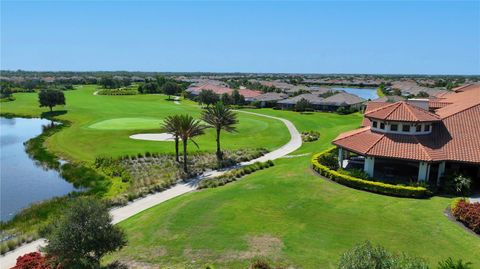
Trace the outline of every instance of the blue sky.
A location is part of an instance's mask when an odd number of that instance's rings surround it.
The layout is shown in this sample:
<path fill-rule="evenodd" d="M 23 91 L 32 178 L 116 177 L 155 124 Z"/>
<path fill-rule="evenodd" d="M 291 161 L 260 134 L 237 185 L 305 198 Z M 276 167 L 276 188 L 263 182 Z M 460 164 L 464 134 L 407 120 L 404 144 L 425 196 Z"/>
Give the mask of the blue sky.
<path fill-rule="evenodd" d="M 465 74 L 480 74 L 480 1 L 436 2 L 432 1 L 384 2 L 344 2 L 287 2 L 226 2 L 90 1 L 79 2 L 73 1 L 1 1 L 1 68 L 13 70 L 73 70 L 78 71 L 97 70 L 163 71 L 260 72 L 319 73 L 352 73 Z"/>

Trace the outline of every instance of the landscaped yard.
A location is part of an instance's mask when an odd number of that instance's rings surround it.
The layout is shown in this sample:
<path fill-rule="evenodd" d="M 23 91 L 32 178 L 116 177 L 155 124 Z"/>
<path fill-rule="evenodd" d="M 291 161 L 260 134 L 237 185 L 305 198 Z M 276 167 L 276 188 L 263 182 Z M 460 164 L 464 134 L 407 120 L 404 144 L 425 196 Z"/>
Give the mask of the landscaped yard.
<path fill-rule="evenodd" d="M 266 256 L 277 263 L 303 268 L 335 268 L 341 254 L 355 244 L 366 240 L 383 245 L 390 250 L 423 257 L 433 265 L 445 258 L 452 257 L 474 262 L 474 266 L 480 266 L 480 240 L 446 218 L 443 214 L 451 199 L 436 197 L 426 200 L 396 198 L 359 191 L 324 180 L 313 173 L 309 166 L 311 154 L 304 156 L 277 160 L 274 167 L 254 173 L 237 182 L 213 189 L 206 189 L 174 199 L 143 212 L 121 223 L 128 235 L 129 246 L 107 259 L 116 258 L 138 266 L 161 265 L 179 268 L 192 266 L 200 268 L 207 264 L 216 264 L 220 268 L 244 268 L 255 256 Z M 317 113 L 306 115 L 291 112 L 268 110 L 255 111 L 285 118 L 295 123 L 299 131 L 316 130 L 322 134 L 317 142 L 307 143 L 292 155 L 318 152 L 330 146 L 329 142 L 339 133 L 357 127 L 361 121 L 361 115 L 340 116 L 335 114 Z"/>
<path fill-rule="evenodd" d="M 80 86 L 79 90 L 65 91 L 67 105 L 63 107 L 56 107 L 54 111 L 67 110 L 66 114 L 58 116 L 58 118 L 70 121 L 72 125 L 49 138 L 47 142 L 48 148 L 58 155 L 70 160 L 91 162 L 98 156 L 109 156 L 114 157 L 129 154 L 135 154 L 149 152 L 175 152 L 172 142 L 143 141 L 130 139 L 130 135 L 141 132 L 159 132 L 161 120 L 169 115 L 187 113 L 196 117 L 200 115 L 201 109 L 197 104 L 188 100 L 182 100 L 180 105 L 167 101 L 167 97 L 163 95 L 104 96 L 92 94 L 99 88 L 95 86 Z M 285 126 L 277 120 L 239 113 L 238 133 L 222 133 L 222 146 L 226 149 L 234 149 L 263 147 L 271 150 L 284 144 L 289 140 L 288 132 Z M 16 100 L 12 102 L 2 103 L 1 113 L 14 113 L 19 115 L 38 116 L 49 109 L 38 108 L 37 93 L 20 93 L 15 95 Z M 206 151 L 213 152 L 215 148 L 214 130 L 208 130 L 206 135 L 197 138 L 200 150 L 191 144 L 188 151 Z"/>
<path fill-rule="evenodd" d="M 339 133 L 358 127 L 362 119 L 360 113 L 342 116 L 332 113 L 319 113 L 301 114 L 289 111 L 264 109 L 253 111 L 291 120 L 300 131 L 320 131 L 319 140 L 305 144 L 288 158 L 276 160 L 275 166 L 255 173 L 222 187 L 202 190 L 173 199 L 141 213 L 119 224 L 127 232 L 128 246 L 106 260 L 120 259 L 137 267 L 153 265 L 200 268 L 207 264 L 216 264 L 220 268 L 244 268 L 256 256 L 266 256 L 275 263 L 304 268 L 335 268 L 341 254 L 355 244 L 367 240 L 381 244 L 393 251 L 402 251 L 425 258 L 433 265 L 449 256 L 473 262 L 480 266 L 480 240 L 446 218 L 443 213 L 451 199 L 435 197 L 427 200 L 396 198 L 359 191 L 324 180 L 312 172 L 309 166 L 311 155 L 330 147 L 330 141 Z M 60 117 L 73 123 L 47 140 L 48 149 L 71 160 L 91 162 L 98 156 L 117 156 L 150 152 L 173 152 L 173 143 L 131 140 L 128 135 L 141 132 L 158 132 L 157 126 L 165 116 L 178 113 L 188 113 L 199 116 L 200 107 L 189 100 L 182 100 L 180 105 L 175 104 L 162 95 L 109 96 L 93 96 L 96 86 L 85 86 L 78 90 L 66 92 L 67 106 L 54 109 L 68 111 Z M 260 147 L 275 148 L 289 141 L 288 131 L 280 121 L 239 113 L 239 133 L 223 134 L 222 146 L 226 149 L 255 148 Z M 38 108 L 36 93 L 15 94 L 16 101 L 2 104 L 2 113 L 13 113 L 25 115 L 39 115 L 47 109 Z M 215 142 L 213 133 L 210 129 L 206 135 L 197 139 L 202 151 L 214 152 Z"/>

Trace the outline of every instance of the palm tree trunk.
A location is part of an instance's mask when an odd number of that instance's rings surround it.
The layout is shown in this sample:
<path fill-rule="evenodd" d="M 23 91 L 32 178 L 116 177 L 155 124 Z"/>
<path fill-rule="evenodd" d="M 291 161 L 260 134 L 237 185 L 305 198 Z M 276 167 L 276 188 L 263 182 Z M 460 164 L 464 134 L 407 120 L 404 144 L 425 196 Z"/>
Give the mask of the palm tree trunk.
<path fill-rule="evenodd" d="M 183 168 L 185 173 L 188 173 L 187 162 L 187 144 L 188 140 L 187 139 L 185 140 L 182 139 L 183 143 Z"/>
<path fill-rule="evenodd" d="M 180 162 L 179 157 L 179 137 L 177 136 L 175 136 L 175 147 L 176 161 L 179 162 Z"/>
<path fill-rule="evenodd" d="M 220 134 L 221 130 L 222 129 L 218 128 L 216 130 L 216 137 L 217 147 L 217 151 L 216 153 L 218 161 L 220 162 L 222 159 L 223 158 L 220 146 Z"/>
<path fill-rule="evenodd" d="M 51 113 L 52 111 L 52 106 L 49 106 L 50 110 Z"/>

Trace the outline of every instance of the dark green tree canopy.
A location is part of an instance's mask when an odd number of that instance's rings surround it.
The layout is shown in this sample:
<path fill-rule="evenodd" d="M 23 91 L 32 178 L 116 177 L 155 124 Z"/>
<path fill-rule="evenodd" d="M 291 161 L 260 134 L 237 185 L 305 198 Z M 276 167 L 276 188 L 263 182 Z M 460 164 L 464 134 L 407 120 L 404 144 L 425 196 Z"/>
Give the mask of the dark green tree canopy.
<path fill-rule="evenodd" d="M 99 268 L 101 258 L 106 254 L 117 250 L 126 245 L 126 241 L 124 233 L 120 229 L 111 223 L 112 219 L 105 204 L 93 198 L 80 198 L 69 208 L 61 218 L 54 221 L 49 230 L 45 235 L 48 241 L 48 245 L 43 250 L 49 255 L 56 258 L 57 262 L 62 265 L 62 268 Z"/>
<path fill-rule="evenodd" d="M 50 111 L 52 111 L 52 108 L 57 105 L 65 105 L 65 97 L 63 92 L 59 90 L 41 90 L 39 93 L 39 99 L 40 107 L 49 107 Z"/>
<path fill-rule="evenodd" d="M 295 110 L 301 112 L 303 112 L 312 108 L 312 104 L 306 99 L 305 98 L 301 98 L 295 105 Z"/>
<path fill-rule="evenodd" d="M 211 90 L 202 90 L 199 94 L 197 98 L 197 99 L 200 104 L 204 104 L 208 106 L 207 107 L 219 101 L 219 97 L 216 93 Z"/>
<path fill-rule="evenodd" d="M 177 84 L 173 82 L 166 82 L 162 87 L 162 92 L 167 95 L 168 95 L 169 100 L 171 95 L 174 95 L 178 92 L 179 88 Z"/>
<path fill-rule="evenodd" d="M 220 98 L 220 100 L 224 105 L 228 105 L 227 106 L 232 104 L 233 102 L 232 98 L 231 97 L 228 93 L 223 93 Z"/>
<path fill-rule="evenodd" d="M 138 89 L 140 93 L 159 93 L 160 91 L 158 84 L 154 82 L 146 82 L 148 83 L 141 84 Z"/>
<path fill-rule="evenodd" d="M 243 105 L 245 102 L 245 97 L 239 93 L 240 92 L 236 89 L 234 89 L 231 95 L 233 105 Z"/>

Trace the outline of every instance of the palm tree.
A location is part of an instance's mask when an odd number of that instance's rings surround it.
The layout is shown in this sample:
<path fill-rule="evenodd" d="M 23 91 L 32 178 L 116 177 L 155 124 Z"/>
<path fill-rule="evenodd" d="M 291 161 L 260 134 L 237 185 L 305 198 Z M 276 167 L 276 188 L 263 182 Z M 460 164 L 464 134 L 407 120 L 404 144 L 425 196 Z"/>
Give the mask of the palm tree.
<path fill-rule="evenodd" d="M 201 121 L 194 119 L 191 115 L 185 114 L 187 115 L 179 115 L 179 136 L 183 143 L 183 168 L 185 173 L 188 173 L 187 162 L 187 148 L 188 140 L 191 140 L 198 148 L 198 144 L 191 138 L 204 134 L 204 130 L 209 127 L 201 123 Z"/>
<path fill-rule="evenodd" d="M 237 116 L 230 108 L 226 106 L 221 102 L 217 102 L 214 106 L 208 107 L 203 111 L 202 116 L 202 120 L 209 124 L 212 127 L 216 129 L 216 134 L 217 150 L 216 154 L 219 162 L 223 159 L 223 154 L 220 147 L 220 133 L 222 129 L 228 132 L 235 132 L 236 130 L 234 125 L 238 123 Z"/>
<path fill-rule="evenodd" d="M 179 156 L 179 149 L 180 129 L 180 116 L 178 115 L 172 115 L 174 116 L 169 116 L 165 118 L 162 125 L 162 129 L 167 133 L 171 134 L 174 138 L 175 142 L 175 147 L 176 161 L 180 163 Z"/>

